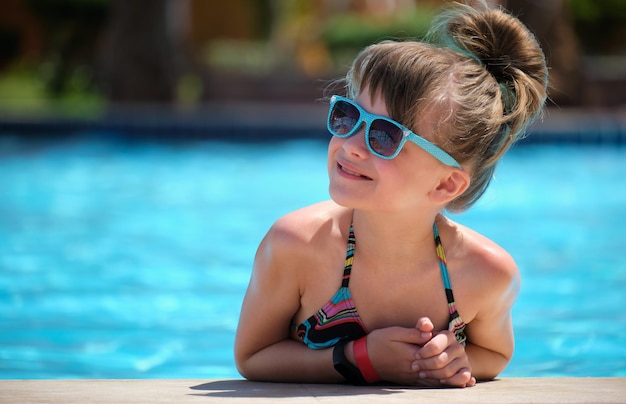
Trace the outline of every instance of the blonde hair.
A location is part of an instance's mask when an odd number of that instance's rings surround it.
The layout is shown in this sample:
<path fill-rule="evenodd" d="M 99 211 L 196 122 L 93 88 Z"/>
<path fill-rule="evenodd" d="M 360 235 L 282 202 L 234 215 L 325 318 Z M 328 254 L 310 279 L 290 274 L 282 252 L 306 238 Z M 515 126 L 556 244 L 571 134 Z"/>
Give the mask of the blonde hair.
<path fill-rule="evenodd" d="M 367 47 L 357 56 L 346 78 L 348 96 L 355 98 L 365 87 L 369 88 L 371 96 L 381 95 L 392 118 L 413 129 L 420 118 L 420 113 L 431 107 L 435 107 L 444 112 L 440 118 L 433 141 L 458 160 L 471 175 L 470 187 L 446 207 L 451 211 L 463 211 L 470 207 L 487 189 L 498 161 L 517 139 L 522 137 L 527 126 L 539 116 L 547 96 L 548 72 L 543 52 L 533 35 L 519 20 L 500 9 L 490 9 L 482 0 L 476 8 L 457 3 L 438 16 L 423 42 L 411 41 L 387 41 Z"/>

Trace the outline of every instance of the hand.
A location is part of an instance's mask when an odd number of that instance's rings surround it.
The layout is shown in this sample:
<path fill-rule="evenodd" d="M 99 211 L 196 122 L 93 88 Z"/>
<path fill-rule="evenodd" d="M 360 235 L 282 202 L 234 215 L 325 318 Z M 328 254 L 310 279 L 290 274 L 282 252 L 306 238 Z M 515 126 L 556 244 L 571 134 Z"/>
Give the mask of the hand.
<path fill-rule="evenodd" d="M 436 379 L 443 385 L 461 387 L 470 387 L 476 384 L 476 380 L 471 374 L 471 370 L 468 358 L 464 346 L 457 342 L 454 333 L 450 331 L 443 331 L 433 335 L 431 339 L 422 346 L 417 352 L 415 356 L 415 360 L 412 364 L 412 370 L 418 372 L 418 376 L 421 380 L 430 379 Z M 432 323 L 428 318 L 421 318 L 418 322 L 416 328 L 422 333 L 431 332 L 433 328 Z"/>
<path fill-rule="evenodd" d="M 391 327 L 375 330 L 368 334 L 367 341 L 368 353 L 373 366 L 382 380 L 404 385 L 409 385 L 424 384 L 421 380 L 417 379 L 416 372 L 412 369 L 412 365 L 421 346 L 432 339 L 432 333 L 427 326 L 422 329 L 414 328 Z"/>

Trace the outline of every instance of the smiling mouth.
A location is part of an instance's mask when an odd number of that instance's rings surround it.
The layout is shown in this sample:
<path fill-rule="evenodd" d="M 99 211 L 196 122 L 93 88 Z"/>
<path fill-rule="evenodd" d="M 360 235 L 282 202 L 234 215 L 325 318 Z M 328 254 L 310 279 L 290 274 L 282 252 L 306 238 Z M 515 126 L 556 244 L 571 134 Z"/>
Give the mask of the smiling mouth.
<path fill-rule="evenodd" d="M 365 179 L 371 180 L 371 178 L 364 175 L 360 174 L 356 172 L 351 171 L 345 168 L 345 167 L 338 163 L 338 168 L 343 172 L 353 176 Z"/>

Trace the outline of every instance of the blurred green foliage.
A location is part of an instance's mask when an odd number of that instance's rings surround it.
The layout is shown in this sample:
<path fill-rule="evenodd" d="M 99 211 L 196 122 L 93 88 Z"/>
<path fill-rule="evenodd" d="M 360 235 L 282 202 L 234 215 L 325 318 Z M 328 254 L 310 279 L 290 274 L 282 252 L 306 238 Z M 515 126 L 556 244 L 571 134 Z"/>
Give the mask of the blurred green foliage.
<path fill-rule="evenodd" d="M 83 83 L 88 82 L 93 82 L 93 67 L 99 38 L 106 23 L 110 7 L 110 0 L 27 0 L 28 7 L 41 23 L 46 34 L 44 38 L 45 44 L 46 59 L 44 63 L 46 87 L 48 92 L 54 97 L 64 93 L 76 91 L 76 81 Z"/>
<path fill-rule="evenodd" d="M 568 4 L 570 8 L 574 22 L 574 26 L 580 43 L 585 53 L 591 55 L 626 54 L 626 0 L 568 0 Z"/>
<path fill-rule="evenodd" d="M 368 17 L 350 13 L 333 15 L 326 20 L 322 29 L 322 38 L 331 50 L 354 49 L 359 50 L 371 44 L 387 39 L 410 38 L 422 38 L 429 28 L 435 13 L 432 8 L 419 7 L 414 12 L 403 14 L 398 14 L 389 19 L 379 19 L 374 16 Z"/>
<path fill-rule="evenodd" d="M 338 14 L 330 16 L 323 24 L 321 31 L 321 39 L 325 44 L 332 57 L 334 66 L 341 67 L 347 66 L 360 50 L 367 46 L 384 40 L 413 38 L 420 39 L 426 34 L 435 15 L 435 9 L 418 5 L 412 12 L 396 14 L 386 18 L 381 18 L 374 15 L 370 16 L 365 16 L 353 13 Z"/>
<path fill-rule="evenodd" d="M 104 101 L 98 90 L 94 76 L 94 63 L 96 56 L 97 44 L 108 15 L 111 0 L 25 0 L 24 4 L 26 8 L 40 24 L 43 32 L 43 50 L 42 60 L 24 59 L 15 58 L 7 59 L 0 78 L 0 108 L 6 112 L 53 112 L 73 116 L 87 116 L 99 113 L 103 109 Z M 3 45 L 3 49 L 19 48 L 20 37 L 14 38 L 8 34 L 3 37 L 8 41 L 12 39 L 15 43 L 8 42 Z"/>
<path fill-rule="evenodd" d="M 105 101 L 98 91 L 93 88 L 89 75 L 78 69 L 69 76 L 63 92 L 53 96 L 48 89 L 48 79 L 50 64 L 45 63 L 40 66 L 21 64 L 15 64 L 7 71 L 0 75 L 0 109 L 6 114 L 35 114 L 51 113 L 71 117 L 82 117 L 86 118 L 98 115 L 104 111 Z"/>
<path fill-rule="evenodd" d="M 393 14 L 363 13 L 346 8 L 328 15 L 321 13 L 317 0 L 245 0 L 248 6 L 258 8 L 256 36 L 245 41 L 222 38 L 213 39 L 208 43 L 196 43 L 202 69 L 208 67 L 259 75 L 271 74 L 277 71 L 283 73 L 289 69 L 296 74 L 304 72 L 311 76 L 320 74 L 334 76 L 342 74 L 360 49 L 372 43 L 387 39 L 420 38 L 426 33 L 436 12 L 432 3 L 417 2 L 412 11 Z M 96 69 L 96 53 L 114 0 L 23 0 L 25 5 L 42 26 L 44 45 L 42 60 L 20 60 L 19 35 L 8 26 L 0 27 L 0 109 L 5 110 L 41 111 L 53 106 L 71 114 L 82 115 L 99 112 L 106 103 L 99 90 Z M 626 0 L 565 0 L 570 12 L 578 40 L 585 55 L 626 55 Z M 181 102 L 192 104 L 201 98 L 201 72 L 186 72 L 177 89 Z"/>
<path fill-rule="evenodd" d="M 599 22 L 609 20 L 626 20 L 626 2 L 622 0 L 568 0 L 573 14 L 577 20 L 583 20 Z"/>

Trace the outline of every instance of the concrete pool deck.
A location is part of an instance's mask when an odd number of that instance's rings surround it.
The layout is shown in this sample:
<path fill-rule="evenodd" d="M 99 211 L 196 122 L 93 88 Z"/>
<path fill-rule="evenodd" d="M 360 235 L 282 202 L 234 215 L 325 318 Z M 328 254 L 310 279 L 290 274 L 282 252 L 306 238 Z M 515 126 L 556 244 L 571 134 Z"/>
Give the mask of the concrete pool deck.
<path fill-rule="evenodd" d="M 499 403 L 626 403 L 626 378 L 596 378 L 568 377 L 564 378 L 504 378 L 489 382 L 480 383 L 475 387 L 464 389 L 409 388 L 393 386 L 377 386 L 357 387 L 345 385 L 256 383 L 239 379 L 221 380 L 162 380 L 152 379 L 130 380 L 0 380 L 0 403 L 185 403 L 189 402 L 206 403 L 323 403 L 334 404 L 369 403 L 461 403 L 465 404 L 478 403 L 482 404 Z"/>

